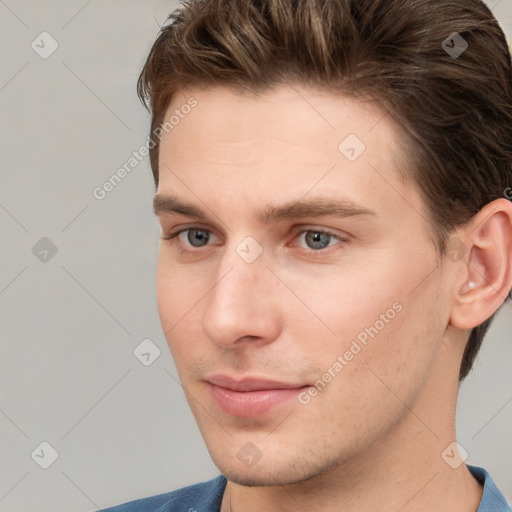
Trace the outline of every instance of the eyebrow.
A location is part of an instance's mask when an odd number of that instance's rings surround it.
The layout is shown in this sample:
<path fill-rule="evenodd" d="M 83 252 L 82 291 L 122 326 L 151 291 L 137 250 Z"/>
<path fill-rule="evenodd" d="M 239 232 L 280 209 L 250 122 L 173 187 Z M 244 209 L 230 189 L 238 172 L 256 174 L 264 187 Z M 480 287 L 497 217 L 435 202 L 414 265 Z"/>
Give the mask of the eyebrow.
<path fill-rule="evenodd" d="M 288 202 L 280 206 L 275 206 L 269 205 L 258 211 L 256 215 L 257 220 L 263 224 L 272 224 L 287 219 L 298 219 L 308 217 L 319 217 L 330 216 L 342 218 L 363 215 L 377 216 L 376 212 L 356 204 L 346 199 L 337 199 L 335 200 L 323 197 L 308 199 Z M 202 219 L 207 219 L 207 214 L 197 206 L 185 202 L 173 195 L 165 194 L 158 194 L 154 197 L 153 206 L 154 212 L 156 216 L 164 214 L 177 214 Z"/>

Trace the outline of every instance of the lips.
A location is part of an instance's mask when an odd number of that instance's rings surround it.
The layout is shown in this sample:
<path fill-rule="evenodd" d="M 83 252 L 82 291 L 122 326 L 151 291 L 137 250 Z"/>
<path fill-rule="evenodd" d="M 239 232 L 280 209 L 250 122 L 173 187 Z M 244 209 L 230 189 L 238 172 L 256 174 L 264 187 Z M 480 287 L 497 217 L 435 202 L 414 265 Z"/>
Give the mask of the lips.
<path fill-rule="evenodd" d="M 226 375 L 213 375 L 206 379 L 212 399 L 218 408 L 224 413 L 232 416 L 250 418 L 264 415 L 285 402 L 294 398 L 308 386 L 301 383 L 290 383 L 255 377 L 248 377 L 238 380 Z"/>

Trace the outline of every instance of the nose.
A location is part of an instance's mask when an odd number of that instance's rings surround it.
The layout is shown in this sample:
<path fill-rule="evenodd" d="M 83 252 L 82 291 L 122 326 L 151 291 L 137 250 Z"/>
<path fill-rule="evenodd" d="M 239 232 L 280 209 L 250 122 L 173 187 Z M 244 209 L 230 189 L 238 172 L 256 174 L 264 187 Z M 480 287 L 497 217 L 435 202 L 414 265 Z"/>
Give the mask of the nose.
<path fill-rule="evenodd" d="M 279 281 L 275 276 L 266 266 L 264 253 L 253 263 L 248 263 L 233 250 L 226 250 L 217 268 L 216 281 L 214 287 L 207 297 L 208 302 L 203 317 L 203 333 L 216 344 L 225 348 L 245 347 L 247 343 L 263 345 L 270 343 L 278 337 L 280 330 L 279 309 L 278 305 L 279 297 Z"/>

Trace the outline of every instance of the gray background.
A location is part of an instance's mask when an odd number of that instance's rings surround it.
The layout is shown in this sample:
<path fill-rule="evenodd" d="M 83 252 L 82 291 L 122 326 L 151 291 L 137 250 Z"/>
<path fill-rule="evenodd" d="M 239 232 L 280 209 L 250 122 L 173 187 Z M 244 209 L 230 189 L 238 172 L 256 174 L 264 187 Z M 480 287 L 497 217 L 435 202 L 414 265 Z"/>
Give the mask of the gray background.
<path fill-rule="evenodd" d="M 218 475 L 187 406 L 159 323 L 155 295 L 155 273 L 159 228 L 151 212 L 153 185 L 147 156 L 102 202 L 91 195 L 146 141 L 150 117 L 137 101 L 134 83 L 160 25 L 177 3 L 171 1 L 115 0 L 54 0 L 50 1 L 0 0 L 0 27 L 2 54 L 0 74 L 1 133 L 0 216 L 1 251 L 0 296 L 1 355 L 0 390 L 0 512 L 83 512 L 166 491 Z M 462 385 L 458 413 L 458 440 L 470 454 L 468 462 L 486 467 L 507 496 L 512 501 L 512 343 L 512 306 L 506 305 L 493 326 L 470 379 Z M 512 0 L 488 1 L 510 38 L 512 34 Z M 160 357 L 145 367 L 132 351 L 147 337 L 162 351 Z M 30 45 L 45 30 L 60 45 L 51 56 L 43 60 Z M 33 247 L 45 236 L 58 248 L 44 263 L 33 252 Z M 50 450 L 38 446 L 46 440 L 59 454 L 48 470 L 38 465 L 49 461 Z M 43 48 L 51 48 L 47 38 Z"/>

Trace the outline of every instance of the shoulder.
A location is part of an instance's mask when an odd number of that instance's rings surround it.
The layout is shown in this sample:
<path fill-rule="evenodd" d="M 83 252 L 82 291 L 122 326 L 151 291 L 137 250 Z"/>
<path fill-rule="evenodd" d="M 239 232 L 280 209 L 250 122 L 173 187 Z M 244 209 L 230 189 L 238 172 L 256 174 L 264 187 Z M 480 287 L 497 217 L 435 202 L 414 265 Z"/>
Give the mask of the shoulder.
<path fill-rule="evenodd" d="M 174 491 L 132 501 L 119 505 L 98 511 L 99 512 L 219 512 L 222 499 L 227 480 L 223 475 L 219 476 L 211 480 L 184 487 Z"/>
<path fill-rule="evenodd" d="M 467 465 L 468 469 L 474 477 L 483 487 L 483 492 L 480 504 L 476 512 L 511 512 L 511 508 L 503 494 L 497 487 L 489 473 L 483 468 L 476 466 Z"/>

